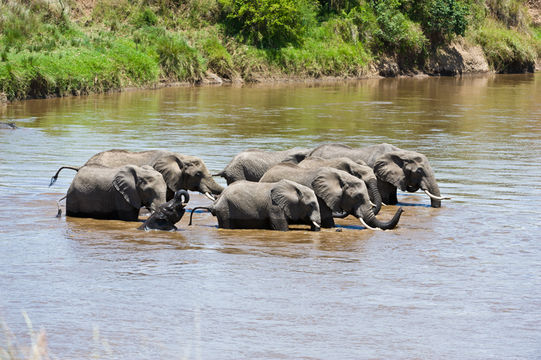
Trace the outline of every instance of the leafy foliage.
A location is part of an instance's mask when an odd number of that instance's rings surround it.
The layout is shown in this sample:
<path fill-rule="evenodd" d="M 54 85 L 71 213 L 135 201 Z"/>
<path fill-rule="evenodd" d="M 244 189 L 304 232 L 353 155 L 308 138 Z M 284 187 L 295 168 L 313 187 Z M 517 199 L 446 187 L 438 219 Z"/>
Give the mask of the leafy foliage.
<path fill-rule="evenodd" d="M 315 6 L 308 0 L 294 1 L 296 0 L 233 0 L 228 3 L 224 2 L 227 15 L 227 23 L 231 31 L 239 34 L 242 40 L 259 47 L 278 48 L 290 44 L 298 45 L 302 43 L 303 37 L 309 27 L 315 20 Z"/>

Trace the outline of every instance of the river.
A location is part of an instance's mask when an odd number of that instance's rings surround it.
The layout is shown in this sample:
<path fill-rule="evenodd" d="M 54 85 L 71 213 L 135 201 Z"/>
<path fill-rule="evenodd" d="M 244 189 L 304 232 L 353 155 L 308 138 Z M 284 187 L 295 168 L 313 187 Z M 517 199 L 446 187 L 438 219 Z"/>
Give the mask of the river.
<path fill-rule="evenodd" d="M 16 123 L 18 130 L 0 130 L 0 316 L 22 347 L 30 345 L 29 328 L 23 313 L 30 319 L 34 330 L 45 329 L 50 355 L 58 359 L 452 359 L 541 359 L 541 211 L 537 207 L 541 202 L 541 73 L 522 75 L 490 75 L 466 77 L 378 79 L 339 83 L 172 88 L 70 98 L 22 101 L 0 108 L 0 121 Z M 274 150 L 296 147 L 311 147 L 332 141 L 359 147 L 384 142 L 426 154 L 436 174 L 442 195 L 452 197 L 438 209 L 428 207 L 430 201 L 423 193 L 399 193 L 399 200 L 405 211 L 397 228 L 390 231 L 366 231 L 353 219 L 336 220 L 340 227 L 315 233 L 299 229 L 287 232 L 218 229 L 216 219 L 206 213 L 194 214 L 195 224 L 188 228 L 186 215 L 175 233 L 136 231 L 138 223 L 57 217 L 56 201 L 66 193 L 74 172 L 64 171 L 55 185 L 48 187 L 50 178 L 61 165 L 82 165 L 92 154 L 109 149 L 166 149 L 201 157 L 213 173 L 222 169 L 237 152 L 253 147 Z M 209 200 L 193 192 L 190 206 L 209 204 Z M 383 207 L 381 218 L 389 219 L 397 207 Z M 7 329 L 0 336 L 0 347 L 5 347 Z"/>

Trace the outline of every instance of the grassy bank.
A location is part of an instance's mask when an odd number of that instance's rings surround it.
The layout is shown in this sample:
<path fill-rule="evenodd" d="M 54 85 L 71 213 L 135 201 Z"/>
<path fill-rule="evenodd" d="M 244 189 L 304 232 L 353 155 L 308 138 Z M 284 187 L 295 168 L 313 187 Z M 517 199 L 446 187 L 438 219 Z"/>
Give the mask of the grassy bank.
<path fill-rule="evenodd" d="M 469 43 L 481 45 L 491 67 L 497 72 L 514 72 L 533 71 L 533 65 L 541 53 L 541 31 L 530 22 L 525 1 L 519 0 L 420 0 L 191 0 L 185 1 L 167 0 L 0 0 L 0 91 L 10 99 L 17 99 L 101 92 L 129 87 L 151 86 L 161 82 L 199 82 L 212 72 L 228 82 L 293 77 L 359 77 L 378 72 L 378 65 L 390 58 L 398 63 L 398 73 L 423 72 L 428 58 L 439 47 L 446 46 L 458 37 L 465 37 Z"/>

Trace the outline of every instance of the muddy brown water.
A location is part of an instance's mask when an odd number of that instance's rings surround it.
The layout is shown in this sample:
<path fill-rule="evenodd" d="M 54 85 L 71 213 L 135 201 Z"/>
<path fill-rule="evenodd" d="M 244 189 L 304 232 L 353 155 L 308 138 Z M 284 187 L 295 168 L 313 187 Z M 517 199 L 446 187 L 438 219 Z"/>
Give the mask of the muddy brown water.
<path fill-rule="evenodd" d="M 541 351 L 541 74 L 447 78 L 370 80 L 340 84 L 178 88 L 75 98 L 25 101 L 0 108 L 0 122 L 14 122 L 20 129 L 0 131 L 0 315 L 22 346 L 30 344 L 24 311 L 32 321 L 34 329 L 45 328 L 51 355 L 59 359 L 175 359 L 414 359 L 540 359 Z M 435 170 L 442 194 L 453 197 L 439 209 L 431 209 L 426 195 L 398 193 L 405 212 L 397 230 L 365 231 L 355 219 L 338 220 L 339 228 L 314 233 L 299 225 L 288 232 L 216 229 L 216 220 L 207 213 L 196 213 L 191 228 L 185 215 L 175 233 L 137 231 L 139 223 L 56 217 L 56 200 L 66 192 L 74 173 L 66 169 L 52 188 L 48 187 L 49 179 L 61 165 L 80 165 L 98 151 L 115 148 L 136 150 L 162 148 L 202 157 L 211 171 L 220 171 L 237 152 L 252 147 L 276 150 L 298 146 L 312 147 L 329 141 L 359 146 L 385 142 L 426 154 Z M 208 204 L 208 199 L 193 193 L 190 207 Z M 380 218 L 389 219 L 397 207 L 385 207 Z"/>

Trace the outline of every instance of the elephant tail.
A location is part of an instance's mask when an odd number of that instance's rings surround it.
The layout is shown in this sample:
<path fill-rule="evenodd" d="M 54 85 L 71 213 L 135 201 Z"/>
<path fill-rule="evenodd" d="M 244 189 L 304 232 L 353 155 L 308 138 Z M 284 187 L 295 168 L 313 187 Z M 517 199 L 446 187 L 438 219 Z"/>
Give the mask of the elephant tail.
<path fill-rule="evenodd" d="M 191 210 L 191 211 L 189 223 L 188 225 L 191 226 L 192 224 L 192 217 L 195 211 L 199 209 L 203 209 L 208 211 L 211 212 L 212 212 L 212 209 L 208 207 L 196 207 Z"/>
<path fill-rule="evenodd" d="M 60 167 L 53 177 L 52 177 L 50 182 L 49 187 L 53 185 L 57 180 L 60 172 L 64 169 L 69 169 L 77 171 L 79 171 L 80 167 L 64 166 L 62 167 Z"/>
<path fill-rule="evenodd" d="M 221 177 L 225 177 L 225 171 L 223 170 L 215 174 L 212 174 L 213 177 L 217 177 L 215 176 Z"/>

